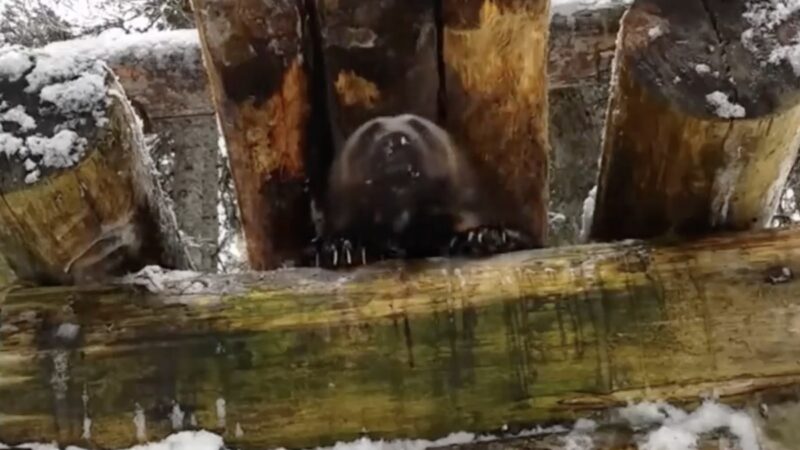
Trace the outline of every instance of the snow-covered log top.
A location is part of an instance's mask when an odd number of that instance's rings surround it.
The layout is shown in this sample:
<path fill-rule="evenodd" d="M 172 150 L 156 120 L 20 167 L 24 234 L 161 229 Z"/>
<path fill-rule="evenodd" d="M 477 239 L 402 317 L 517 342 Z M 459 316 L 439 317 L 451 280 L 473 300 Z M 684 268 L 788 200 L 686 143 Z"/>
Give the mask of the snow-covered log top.
<path fill-rule="evenodd" d="M 6 158 L 0 158 L 0 189 L 5 191 L 23 181 L 28 184 L 36 182 L 41 176 L 58 169 L 71 167 L 83 158 L 89 140 L 110 123 L 106 113 L 111 94 L 108 90 L 106 80 L 111 74 L 102 62 L 91 58 L 78 58 L 47 50 L 34 51 L 15 46 L 0 48 L 0 154 Z"/>
<path fill-rule="evenodd" d="M 726 119 L 762 117 L 797 106 L 800 87 L 800 0 L 744 0 L 722 5 L 706 5 L 701 0 L 685 3 L 650 0 L 636 3 L 637 14 L 628 21 L 635 31 L 624 33 L 619 42 L 624 62 L 634 76 L 652 89 L 677 102 L 681 109 L 693 115 Z"/>
<path fill-rule="evenodd" d="M 104 61 L 119 78 L 129 98 L 143 107 L 150 118 L 184 116 L 202 114 L 213 114 L 213 107 L 207 92 L 207 81 L 204 75 L 199 40 L 197 31 L 193 29 L 127 34 L 117 29 L 112 29 L 97 36 L 54 43 L 36 51 L 46 54 L 57 55 L 60 60 L 78 60 L 82 65 L 98 61 Z M 20 67 L 12 60 L 0 62 L 0 74 L 6 69 L 10 71 Z"/>

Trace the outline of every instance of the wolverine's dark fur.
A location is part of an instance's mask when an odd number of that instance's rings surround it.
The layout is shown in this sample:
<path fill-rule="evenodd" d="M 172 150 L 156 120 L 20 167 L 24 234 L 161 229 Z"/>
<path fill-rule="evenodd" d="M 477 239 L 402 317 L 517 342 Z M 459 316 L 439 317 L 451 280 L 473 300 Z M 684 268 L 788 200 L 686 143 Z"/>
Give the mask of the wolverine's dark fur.
<path fill-rule="evenodd" d="M 411 258 L 455 254 L 488 254 L 530 247 L 530 239 L 523 233 L 512 229 L 500 219 L 490 197 L 491 190 L 482 183 L 469 160 L 456 146 L 444 130 L 432 122 L 418 116 L 406 114 L 397 116 L 376 118 L 366 122 L 351 135 L 334 159 L 330 172 L 324 214 L 323 230 L 313 249 L 316 265 L 335 266 L 363 264 L 378 259 L 400 257 Z"/>

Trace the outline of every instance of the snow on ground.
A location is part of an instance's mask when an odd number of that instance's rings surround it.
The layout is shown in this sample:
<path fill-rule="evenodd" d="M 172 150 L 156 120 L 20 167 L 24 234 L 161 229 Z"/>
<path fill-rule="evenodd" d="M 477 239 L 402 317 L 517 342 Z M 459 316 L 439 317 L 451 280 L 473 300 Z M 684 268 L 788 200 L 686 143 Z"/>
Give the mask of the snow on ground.
<path fill-rule="evenodd" d="M 662 402 L 640 402 L 614 411 L 617 420 L 638 431 L 637 450 L 696 450 L 700 437 L 709 433 L 723 431 L 733 437 L 741 450 L 760 450 L 756 428 L 751 418 L 746 413 L 708 399 L 691 413 Z M 492 435 L 479 435 L 468 432 L 455 432 L 437 440 L 413 439 L 391 440 L 375 440 L 365 437 L 349 442 L 339 442 L 329 447 L 319 447 L 312 450 L 425 450 L 429 448 L 545 435 L 559 435 L 565 450 L 594 450 L 593 433 L 599 424 L 588 419 L 578 419 L 570 429 L 563 427 L 535 428 L 514 434 Z M 138 445 L 125 450 L 224 450 L 224 440 L 221 436 L 205 431 L 183 431 L 174 434 L 159 442 Z M 35 450 L 59 450 L 55 444 L 23 444 Z M 137 436 L 143 437 L 144 424 L 141 416 L 136 424 Z M 240 437 L 245 434 L 237 423 L 235 436 Z M 67 447 L 66 450 L 84 450 L 78 447 Z M 9 448 L 0 443 L 0 449 Z"/>

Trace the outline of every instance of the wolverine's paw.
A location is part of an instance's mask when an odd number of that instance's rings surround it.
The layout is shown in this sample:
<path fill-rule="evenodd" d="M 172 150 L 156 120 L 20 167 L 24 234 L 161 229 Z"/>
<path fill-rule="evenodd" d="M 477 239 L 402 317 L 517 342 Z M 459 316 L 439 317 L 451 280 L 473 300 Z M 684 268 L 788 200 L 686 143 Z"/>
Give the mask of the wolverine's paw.
<path fill-rule="evenodd" d="M 448 248 L 448 254 L 456 256 L 484 256 L 526 249 L 536 247 L 531 237 L 525 233 L 514 229 L 496 226 L 482 226 L 459 233 L 452 238 Z"/>
<path fill-rule="evenodd" d="M 401 254 L 400 250 L 391 244 L 381 245 L 370 244 L 354 238 L 336 237 L 334 238 L 315 238 L 312 242 L 311 247 L 307 253 L 311 253 L 313 260 L 310 265 L 330 269 L 354 267 L 364 265 L 381 260 L 396 257 Z"/>

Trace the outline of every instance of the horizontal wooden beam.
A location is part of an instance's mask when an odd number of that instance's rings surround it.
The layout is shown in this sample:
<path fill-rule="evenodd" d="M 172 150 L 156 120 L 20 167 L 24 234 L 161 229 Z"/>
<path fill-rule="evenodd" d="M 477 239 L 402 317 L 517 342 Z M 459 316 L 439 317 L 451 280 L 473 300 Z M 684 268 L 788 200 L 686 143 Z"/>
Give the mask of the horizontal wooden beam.
<path fill-rule="evenodd" d="M 382 438 L 436 438 L 457 430 L 488 431 L 575 419 L 630 400 L 663 399 L 680 404 L 713 393 L 728 403 L 749 394 L 796 386 L 800 381 L 800 347 L 785 344 L 797 340 L 800 304 L 800 284 L 793 276 L 800 268 L 800 230 L 789 229 L 720 236 L 669 247 L 631 241 L 506 254 L 482 260 L 432 260 L 413 263 L 387 262 L 349 272 L 294 269 L 233 275 L 205 276 L 191 272 L 144 271 L 120 286 L 62 289 L 27 289 L 8 293 L 2 302 L 0 334 L 0 442 L 40 440 L 112 448 L 129 446 L 140 439 L 156 439 L 180 428 L 202 427 L 222 434 L 236 448 L 307 447 L 356 438 L 363 432 Z"/>

